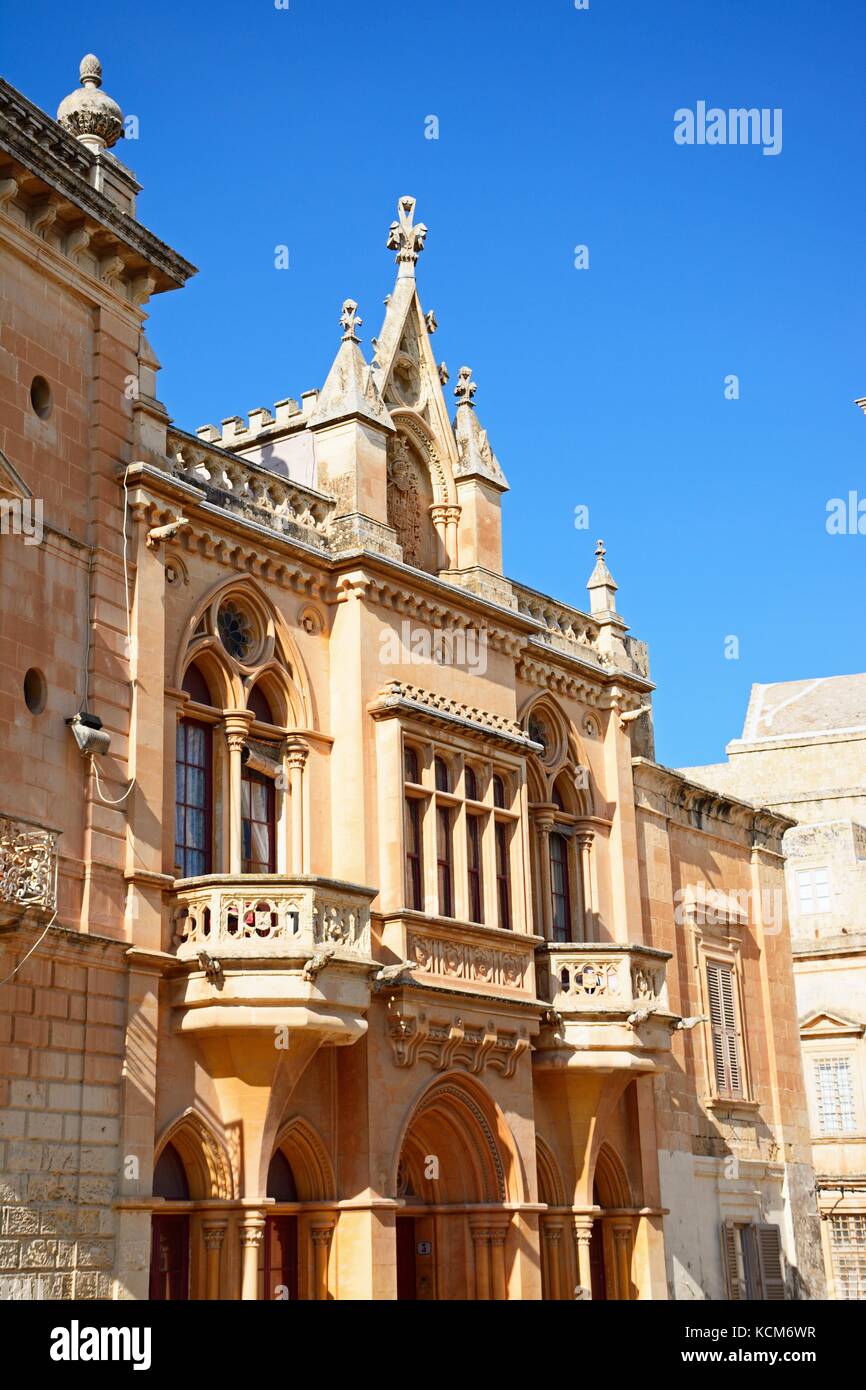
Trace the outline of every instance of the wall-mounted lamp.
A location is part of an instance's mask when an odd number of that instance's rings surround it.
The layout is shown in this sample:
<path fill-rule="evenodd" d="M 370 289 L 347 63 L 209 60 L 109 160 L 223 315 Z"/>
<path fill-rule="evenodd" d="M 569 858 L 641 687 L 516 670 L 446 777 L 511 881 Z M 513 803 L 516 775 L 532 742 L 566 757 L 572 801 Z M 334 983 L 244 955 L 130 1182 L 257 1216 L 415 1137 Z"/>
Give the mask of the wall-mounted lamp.
<path fill-rule="evenodd" d="M 106 754 L 110 748 L 111 736 L 102 726 L 102 722 L 98 716 L 85 712 L 80 712 L 65 721 L 69 728 L 81 753 L 85 756 Z"/>

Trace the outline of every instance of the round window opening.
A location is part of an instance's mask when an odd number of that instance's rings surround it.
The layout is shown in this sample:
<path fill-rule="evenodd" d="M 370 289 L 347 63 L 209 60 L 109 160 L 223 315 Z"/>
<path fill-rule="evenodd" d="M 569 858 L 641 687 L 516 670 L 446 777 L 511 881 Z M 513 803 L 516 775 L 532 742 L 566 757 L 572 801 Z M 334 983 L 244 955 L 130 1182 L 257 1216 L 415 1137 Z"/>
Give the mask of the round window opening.
<path fill-rule="evenodd" d="M 257 631 L 253 620 L 247 612 L 233 600 L 228 600 L 219 609 L 217 624 L 220 638 L 225 649 L 232 657 L 241 662 L 248 661 L 257 644 Z"/>
<path fill-rule="evenodd" d="M 50 416 L 52 408 L 52 395 L 50 386 L 43 376 L 35 376 L 32 382 L 30 390 L 30 397 L 33 410 L 41 419 L 46 419 Z"/>
<path fill-rule="evenodd" d="M 25 674 L 23 687 L 25 702 L 31 713 L 39 714 L 44 710 L 47 698 L 47 686 L 43 674 L 37 668 L 30 668 Z"/>

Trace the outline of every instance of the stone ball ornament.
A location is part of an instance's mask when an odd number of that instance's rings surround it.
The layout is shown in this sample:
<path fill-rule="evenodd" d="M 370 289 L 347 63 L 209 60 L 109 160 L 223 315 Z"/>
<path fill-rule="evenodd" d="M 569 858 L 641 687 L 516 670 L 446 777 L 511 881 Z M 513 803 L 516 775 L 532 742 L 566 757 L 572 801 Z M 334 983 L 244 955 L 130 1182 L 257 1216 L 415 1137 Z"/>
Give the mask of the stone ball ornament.
<path fill-rule="evenodd" d="M 102 66 L 96 55 L 88 54 L 81 60 L 80 69 L 81 86 L 64 98 L 57 110 L 57 122 L 87 146 L 96 151 L 111 147 L 124 136 L 123 116 L 119 105 L 102 90 Z"/>

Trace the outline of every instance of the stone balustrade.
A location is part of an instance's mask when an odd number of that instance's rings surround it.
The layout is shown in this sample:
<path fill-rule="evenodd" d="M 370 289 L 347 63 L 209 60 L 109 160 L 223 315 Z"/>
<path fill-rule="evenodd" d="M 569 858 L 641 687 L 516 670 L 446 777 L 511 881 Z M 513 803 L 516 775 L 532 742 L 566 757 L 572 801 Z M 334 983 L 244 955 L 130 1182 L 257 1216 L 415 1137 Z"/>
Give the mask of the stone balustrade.
<path fill-rule="evenodd" d="M 600 944 L 548 943 L 538 954 L 536 967 L 539 996 L 548 1000 L 554 1010 L 561 1015 L 618 1012 L 634 1013 L 644 1009 L 667 1012 L 666 964 L 669 953 L 645 946 Z"/>
<path fill-rule="evenodd" d="M 180 431 L 170 430 L 168 434 L 168 461 L 171 474 L 204 490 L 210 500 L 268 527 L 279 534 L 300 535 L 313 544 L 326 548 L 326 534 L 336 504 L 334 500 L 312 489 Z"/>
<path fill-rule="evenodd" d="M 590 616 L 524 586 L 513 584 L 513 592 L 520 613 L 542 624 L 545 630 L 540 636 L 541 640 L 561 650 L 572 652 L 577 649 L 594 660 L 598 661 L 598 625 Z"/>
<path fill-rule="evenodd" d="M 370 904 L 373 892 L 332 880 L 308 877 L 288 878 L 278 875 L 212 875 L 176 881 L 172 916 L 174 948 L 179 959 L 195 960 L 202 951 L 219 959 L 310 957 L 332 946 L 340 960 L 370 959 Z"/>
<path fill-rule="evenodd" d="M 0 815 L 0 925 L 12 925 L 29 912 L 51 914 L 57 908 L 57 845 L 59 833 L 26 818 Z"/>

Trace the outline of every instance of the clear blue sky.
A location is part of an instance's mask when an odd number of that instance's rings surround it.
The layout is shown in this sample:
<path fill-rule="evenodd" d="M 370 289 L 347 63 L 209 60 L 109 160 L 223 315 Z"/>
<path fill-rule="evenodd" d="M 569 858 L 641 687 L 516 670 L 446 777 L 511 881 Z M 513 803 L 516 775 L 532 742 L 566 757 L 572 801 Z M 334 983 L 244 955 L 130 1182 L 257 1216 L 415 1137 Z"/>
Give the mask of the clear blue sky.
<path fill-rule="evenodd" d="M 94 50 L 104 63 L 106 90 L 140 120 L 140 139 L 116 149 L 141 181 L 140 220 L 201 268 L 185 291 L 153 299 L 148 333 L 163 364 L 161 395 L 177 422 L 189 429 L 321 385 L 337 345 L 340 301 L 359 299 L 368 354 L 395 271 L 384 241 L 398 195 L 413 193 L 430 236 L 418 270 L 422 299 L 440 318 L 435 348 L 452 370 L 468 362 L 478 383 L 477 407 L 512 486 L 504 502 L 506 571 L 515 577 L 584 608 L 596 536 L 603 536 L 630 630 L 650 643 L 659 759 L 670 764 L 717 760 L 741 727 L 750 684 L 864 670 L 866 536 L 826 534 L 827 499 L 866 491 L 866 419 L 851 403 L 866 392 L 866 169 L 866 8 L 861 0 L 594 1 L 582 12 L 569 0 L 436 0 L 436 4 L 292 0 L 287 12 L 266 1 L 62 5 L 34 0 L 2 23 L 3 76 L 50 112 L 76 83 L 80 56 Z M 673 139 L 675 109 L 708 106 L 783 108 L 783 152 L 768 158 L 756 147 L 678 147 Z M 273 269 L 275 244 L 290 247 L 290 271 Z M 590 246 L 590 270 L 574 270 L 575 244 Z M 590 506 L 590 531 L 574 529 L 575 505 Z M 740 376 L 740 400 L 724 399 L 726 375 Z M 724 659 L 725 636 L 739 637 L 740 660 Z M 424 139 L 426 116 L 439 117 L 440 139 Z"/>

